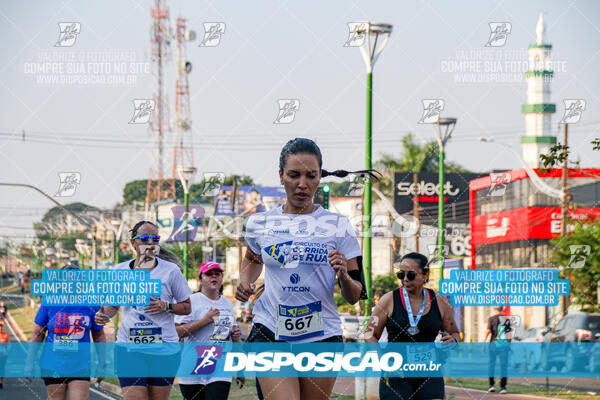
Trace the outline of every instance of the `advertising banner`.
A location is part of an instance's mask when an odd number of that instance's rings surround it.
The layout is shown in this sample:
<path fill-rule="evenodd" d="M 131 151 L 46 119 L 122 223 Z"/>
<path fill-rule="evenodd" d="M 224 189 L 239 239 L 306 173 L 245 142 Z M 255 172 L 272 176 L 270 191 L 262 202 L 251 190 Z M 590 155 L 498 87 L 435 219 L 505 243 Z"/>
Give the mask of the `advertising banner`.
<path fill-rule="evenodd" d="M 283 187 L 238 186 L 237 191 L 238 200 L 232 203 L 233 190 L 233 186 L 221 186 L 215 199 L 215 215 L 220 216 L 251 215 L 255 213 L 270 210 L 286 202 L 286 195 Z"/>
<path fill-rule="evenodd" d="M 415 186 L 414 172 L 395 172 L 394 177 L 394 207 L 400 214 L 412 212 L 414 205 L 415 195 L 419 202 L 421 223 L 436 223 L 438 211 L 437 206 L 440 193 L 439 184 L 439 177 L 437 172 L 425 172 L 417 173 L 417 182 Z M 442 190 L 444 198 L 446 222 L 468 223 L 469 197 L 469 182 L 474 179 L 482 177 L 484 174 L 460 173 L 445 173 L 445 183 Z"/>

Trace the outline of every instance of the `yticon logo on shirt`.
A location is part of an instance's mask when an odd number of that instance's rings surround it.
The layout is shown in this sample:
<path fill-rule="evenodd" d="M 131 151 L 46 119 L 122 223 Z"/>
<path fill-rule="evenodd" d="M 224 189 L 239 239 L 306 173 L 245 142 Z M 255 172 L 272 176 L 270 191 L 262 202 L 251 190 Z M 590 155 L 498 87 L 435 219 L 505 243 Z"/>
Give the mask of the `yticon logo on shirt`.
<path fill-rule="evenodd" d="M 222 346 L 197 346 L 195 347 L 198 357 L 197 361 L 196 366 L 190 375 L 209 375 L 214 373 L 217 364 L 217 360 L 221 358 L 222 354 Z"/>
<path fill-rule="evenodd" d="M 299 284 L 301 280 L 300 276 L 298 273 L 294 273 L 290 275 L 289 280 L 292 285 L 293 283 L 293 286 L 282 286 L 282 289 L 285 293 L 285 291 L 292 292 L 310 292 L 310 287 L 308 286 L 297 286 L 297 284 Z"/>

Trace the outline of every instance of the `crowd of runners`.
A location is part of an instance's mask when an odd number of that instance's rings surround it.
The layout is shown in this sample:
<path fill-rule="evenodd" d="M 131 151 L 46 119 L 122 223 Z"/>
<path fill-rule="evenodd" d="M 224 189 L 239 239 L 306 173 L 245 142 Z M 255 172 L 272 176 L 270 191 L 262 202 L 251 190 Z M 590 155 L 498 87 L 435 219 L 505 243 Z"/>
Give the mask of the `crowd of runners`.
<path fill-rule="evenodd" d="M 230 300 L 222 295 L 223 267 L 215 262 L 205 262 L 199 268 L 200 292 L 192 293 L 182 272 L 178 258 L 161 246 L 157 225 L 150 221 L 140 221 L 130 231 L 130 242 L 135 251 L 135 258 L 116 265 L 116 269 L 147 269 L 152 279 L 159 279 L 162 285 L 160 297 L 152 297 L 149 306 L 96 307 L 78 306 L 42 306 L 37 313 L 32 339 L 34 343 L 46 342 L 40 364 L 49 399 L 88 399 L 90 384 L 90 354 L 79 349 L 92 340 L 97 343 L 107 342 L 103 327 L 122 309 L 114 353 L 115 370 L 125 399 L 168 399 L 182 358 L 197 358 L 196 354 L 182 354 L 179 342 L 236 342 L 242 339 Z M 255 294 L 255 282 L 264 270 L 264 290 L 256 301 L 252 327 L 246 342 L 342 342 L 342 328 L 334 296 L 336 279 L 339 284 L 341 294 L 348 303 L 356 304 L 365 292 L 361 261 L 361 248 L 348 219 L 312 203 L 322 177 L 372 174 L 371 171 L 328 171 L 323 169 L 320 149 L 312 140 L 297 138 L 288 142 L 281 151 L 278 173 L 287 196 L 285 205 L 252 215 L 247 222 L 246 235 L 247 250 L 243 259 L 240 279 L 234 296 L 237 300 L 246 301 Z M 397 273 L 400 287 L 382 295 L 369 322 L 367 341 L 377 342 L 386 330 L 388 342 L 433 342 L 437 338 L 443 342 L 459 342 L 460 334 L 448 302 L 435 291 L 424 287 L 429 278 L 429 260 L 419 252 L 404 255 Z M 262 399 L 325 399 L 330 398 L 336 377 L 258 377 L 257 396 Z M 437 378 L 386 378 L 379 381 L 381 399 L 444 399 L 444 380 Z M 201 377 L 178 377 L 178 383 L 184 399 L 227 399 L 233 379 L 208 375 Z M 285 311 L 294 308 L 308 309 L 311 313 L 300 315 Z M 165 376 L 157 377 L 150 372 L 159 365 Z M 28 363 L 30 371 L 34 366 L 35 351 L 31 351 Z M 162 343 L 158 351 L 140 344 Z M 108 356 L 99 351 L 98 358 L 102 364 Z M 330 228 L 309 221 L 327 221 Z M 297 290 L 288 283 L 301 284 L 304 290 Z M 246 382 L 240 377 L 235 379 L 240 388 Z M 127 372 L 134 366 L 136 377 Z M 276 225 L 265 225 L 265 221 L 276 221 Z"/>

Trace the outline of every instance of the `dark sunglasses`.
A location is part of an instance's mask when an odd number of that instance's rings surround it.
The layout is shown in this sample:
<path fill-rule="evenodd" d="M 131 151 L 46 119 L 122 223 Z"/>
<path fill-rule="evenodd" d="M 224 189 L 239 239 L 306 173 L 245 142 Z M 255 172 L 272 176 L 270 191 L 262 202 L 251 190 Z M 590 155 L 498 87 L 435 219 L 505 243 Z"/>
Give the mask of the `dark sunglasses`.
<path fill-rule="evenodd" d="M 133 237 L 132 239 L 138 239 L 143 243 L 148 243 L 149 239 L 152 238 L 152 241 L 155 243 L 159 243 L 160 241 L 160 235 L 150 235 L 144 234 L 142 235 L 138 235 Z"/>
<path fill-rule="evenodd" d="M 404 280 L 405 276 L 409 281 L 413 281 L 416 277 L 417 276 L 416 272 L 411 270 L 406 273 L 404 271 L 400 271 L 397 273 L 397 277 L 401 280 Z"/>

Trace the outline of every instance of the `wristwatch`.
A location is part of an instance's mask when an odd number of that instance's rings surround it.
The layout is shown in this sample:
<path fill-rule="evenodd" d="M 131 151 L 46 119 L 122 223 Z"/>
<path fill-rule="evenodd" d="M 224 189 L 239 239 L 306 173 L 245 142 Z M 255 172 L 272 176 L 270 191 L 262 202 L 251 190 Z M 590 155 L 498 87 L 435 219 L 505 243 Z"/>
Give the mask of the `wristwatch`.
<path fill-rule="evenodd" d="M 173 307 L 172 303 L 168 302 L 167 303 L 167 307 L 166 312 L 172 312 L 173 308 Z"/>

